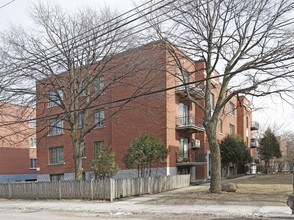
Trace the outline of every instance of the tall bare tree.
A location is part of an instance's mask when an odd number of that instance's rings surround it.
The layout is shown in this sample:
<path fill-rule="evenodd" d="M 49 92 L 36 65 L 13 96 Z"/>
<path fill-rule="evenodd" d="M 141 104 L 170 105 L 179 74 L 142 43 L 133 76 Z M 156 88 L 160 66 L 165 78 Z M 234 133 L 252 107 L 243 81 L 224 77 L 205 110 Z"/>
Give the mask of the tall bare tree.
<path fill-rule="evenodd" d="M 283 137 L 285 141 L 286 152 L 283 153 L 285 153 L 284 158 L 285 163 L 288 165 L 289 165 L 290 172 L 292 172 L 293 174 L 294 168 L 294 133 L 292 132 L 288 132 L 284 134 L 283 133 Z"/>
<path fill-rule="evenodd" d="M 130 101 L 134 95 L 138 95 L 143 89 L 148 92 L 147 84 L 154 79 L 149 77 L 147 71 L 131 84 L 123 84 L 139 70 L 142 63 L 141 55 L 126 56 L 117 54 L 128 49 L 132 42 L 131 32 L 127 28 L 123 19 L 118 17 L 107 9 L 102 10 L 98 12 L 88 9 L 72 14 L 66 14 L 59 6 L 35 5 L 32 15 L 37 27 L 32 31 L 27 31 L 22 28 L 13 28 L 1 35 L 3 42 L 6 46 L 2 48 L 2 53 L 7 57 L 6 68 L 20 76 L 24 77 L 30 82 L 25 84 L 23 88 L 34 91 L 34 81 L 37 81 L 37 116 L 42 117 L 37 122 L 38 130 L 44 135 L 48 135 L 47 128 L 50 128 L 49 133 L 58 133 L 65 129 L 69 131 L 73 149 L 73 156 L 75 164 L 75 180 L 82 180 L 82 159 L 85 136 L 95 128 L 103 126 L 107 119 L 103 111 L 97 113 L 97 108 L 109 108 L 111 113 L 106 116 L 111 117 Z M 122 101 L 110 104 L 110 100 L 116 100 L 115 94 L 106 91 L 115 86 L 128 87 L 128 97 L 120 96 Z M 95 115 L 95 120 L 90 119 Z"/>
<path fill-rule="evenodd" d="M 167 7 L 163 7 L 161 13 L 165 15 L 167 22 L 162 23 L 162 19 L 156 22 L 152 19 L 153 15 L 147 18 L 153 26 L 156 32 L 160 38 L 168 39 L 171 44 L 166 44 L 169 51 L 181 72 L 187 74 L 196 74 L 180 62 L 182 57 L 187 56 L 195 60 L 202 60 L 205 64 L 202 70 L 204 74 L 197 80 L 203 82 L 205 95 L 204 102 L 194 99 L 189 94 L 189 90 L 187 89 L 188 98 L 200 108 L 204 115 L 204 125 L 210 147 L 212 162 L 210 191 L 214 193 L 221 193 L 221 161 L 219 144 L 217 140 L 216 130 L 219 116 L 226 104 L 232 97 L 241 95 L 252 96 L 262 96 L 274 94 L 288 100 L 293 89 L 293 48 L 294 44 L 293 37 L 293 19 L 294 5 L 292 0 L 250 0 L 246 1 L 238 0 L 177 0 Z M 215 88 L 215 84 L 219 89 L 214 108 L 211 104 L 211 94 Z M 198 72 L 197 62 L 190 62 Z M 175 46 L 185 54 L 178 53 Z M 187 85 L 187 81 L 182 82 Z M 219 74 L 216 69 L 220 70 Z"/>

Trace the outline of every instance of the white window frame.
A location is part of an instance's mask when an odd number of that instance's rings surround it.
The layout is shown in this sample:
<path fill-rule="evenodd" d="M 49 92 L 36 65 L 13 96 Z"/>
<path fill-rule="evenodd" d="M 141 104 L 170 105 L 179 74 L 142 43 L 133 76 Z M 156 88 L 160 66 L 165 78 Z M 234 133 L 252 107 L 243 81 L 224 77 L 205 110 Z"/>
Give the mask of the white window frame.
<path fill-rule="evenodd" d="M 36 137 L 29 137 L 29 147 L 32 148 L 36 148 L 37 144 L 37 142 Z"/>
<path fill-rule="evenodd" d="M 61 100 L 63 100 L 63 91 L 60 89 L 56 90 L 50 90 L 49 93 L 49 107 L 53 107 L 57 106 L 61 104 Z"/>
<path fill-rule="evenodd" d="M 37 159 L 35 158 L 30 158 L 30 169 L 36 169 L 37 167 Z"/>
<path fill-rule="evenodd" d="M 104 109 L 100 109 L 96 111 L 94 115 L 94 123 L 98 129 L 99 128 L 105 127 L 105 114 Z"/>
<path fill-rule="evenodd" d="M 94 144 L 94 158 L 97 159 L 98 159 L 97 156 L 98 158 L 98 153 L 100 148 L 105 147 L 105 142 L 103 141 L 95 141 Z"/>
<path fill-rule="evenodd" d="M 104 80 L 104 75 L 99 75 L 101 76 L 97 76 L 97 77 L 94 81 L 94 96 L 98 96 L 103 94 L 104 88 L 105 87 Z"/>
<path fill-rule="evenodd" d="M 62 146 L 58 146 L 60 147 L 50 147 L 49 150 L 49 163 L 50 165 L 59 164 L 64 164 L 64 150 Z"/>
<path fill-rule="evenodd" d="M 36 128 L 36 121 L 35 117 L 30 117 L 29 120 L 28 124 L 29 128 Z"/>
<path fill-rule="evenodd" d="M 64 124 L 63 119 L 50 119 L 49 122 L 49 136 L 54 136 L 64 134 Z"/>
<path fill-rule="evenodd" d="M 235 116 L 235 104 L 231 102 L 229 102 L 229 109 L 230 115 Z"/>

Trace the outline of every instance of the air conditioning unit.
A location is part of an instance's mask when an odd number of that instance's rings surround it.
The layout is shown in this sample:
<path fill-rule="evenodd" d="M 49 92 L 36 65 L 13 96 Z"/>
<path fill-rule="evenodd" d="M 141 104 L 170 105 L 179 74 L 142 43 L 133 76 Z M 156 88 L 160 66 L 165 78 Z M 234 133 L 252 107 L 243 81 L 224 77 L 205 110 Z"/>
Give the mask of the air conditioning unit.
<path fill-rule="evenodd" d="M 192 148 L 200 148 L 200 140 L 197 139 L 193 141 L 192 144 Z"/>

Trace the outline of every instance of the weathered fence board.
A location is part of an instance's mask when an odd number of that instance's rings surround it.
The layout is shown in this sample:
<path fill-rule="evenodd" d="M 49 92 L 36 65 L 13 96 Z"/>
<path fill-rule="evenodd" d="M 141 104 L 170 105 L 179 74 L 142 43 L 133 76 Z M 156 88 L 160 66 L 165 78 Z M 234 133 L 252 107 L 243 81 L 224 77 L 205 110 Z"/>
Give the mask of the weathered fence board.
<path fill-rule="evenodd" d="M 152 194 L 189 186 L 190 180 L 190 175 L 177 175 L 175 176 L 170 176 L 150 177 L 127 179 L 113 179 L 102 181 L 93 180 L 85 181 L 67 181 L 45 182 L 32 182 L 10 183 L 0 183 L 0 198 L 21 199 L 87 199 L 92 200 L 96 199 L 113 201 L 113 199 L 145 194 Z"/>

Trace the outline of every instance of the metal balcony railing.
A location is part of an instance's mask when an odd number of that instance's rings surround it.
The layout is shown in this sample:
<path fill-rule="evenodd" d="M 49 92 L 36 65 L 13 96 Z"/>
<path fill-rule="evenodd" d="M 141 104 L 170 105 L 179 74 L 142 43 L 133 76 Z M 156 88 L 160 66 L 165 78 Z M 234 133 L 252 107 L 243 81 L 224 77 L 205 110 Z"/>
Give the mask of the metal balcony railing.
<path fill-rule="evenodd" d="M 188 129 L 193 131 L 203 131 L 205 130 L 203 125 L 203 121 L 202 119 L 197 117 L 193 115 L 188 115 L 186 116 L 182 116 L 176 117 L 176 129 L 179 130 L 184 130 Z"/>
<path fill-rule="evenodd" d="M 188 152 L 182 153 L 176 153 L 176 162 L 181 164 L 184 165 L 181 163 L 191 163 L 192 165 L 196 163 L 201 164 L 207 163 L 207 155 L 205 154 L 198 153 L 197 151 L 193 151 L 189 150 Z"/>
<path fill-rule="evenodd" d="M 199 85 L 196 86 L 195 84 L 189 84 L 191 85 L 181 86 L 177 87 L 176 89 L 176 93 L 180 95 L 183 95 L 185 97 L 187 96 L 187 92 L 189 92 L 189 94 L 195 98 L 201 99 L 204 98 L 205 95 L 203 90 L 203 86 Z"/>
<path fill-rule="evenodd" d="M 252 121 L 251 130 L 259 130 L 259 123 L 255 121 Z"/>

